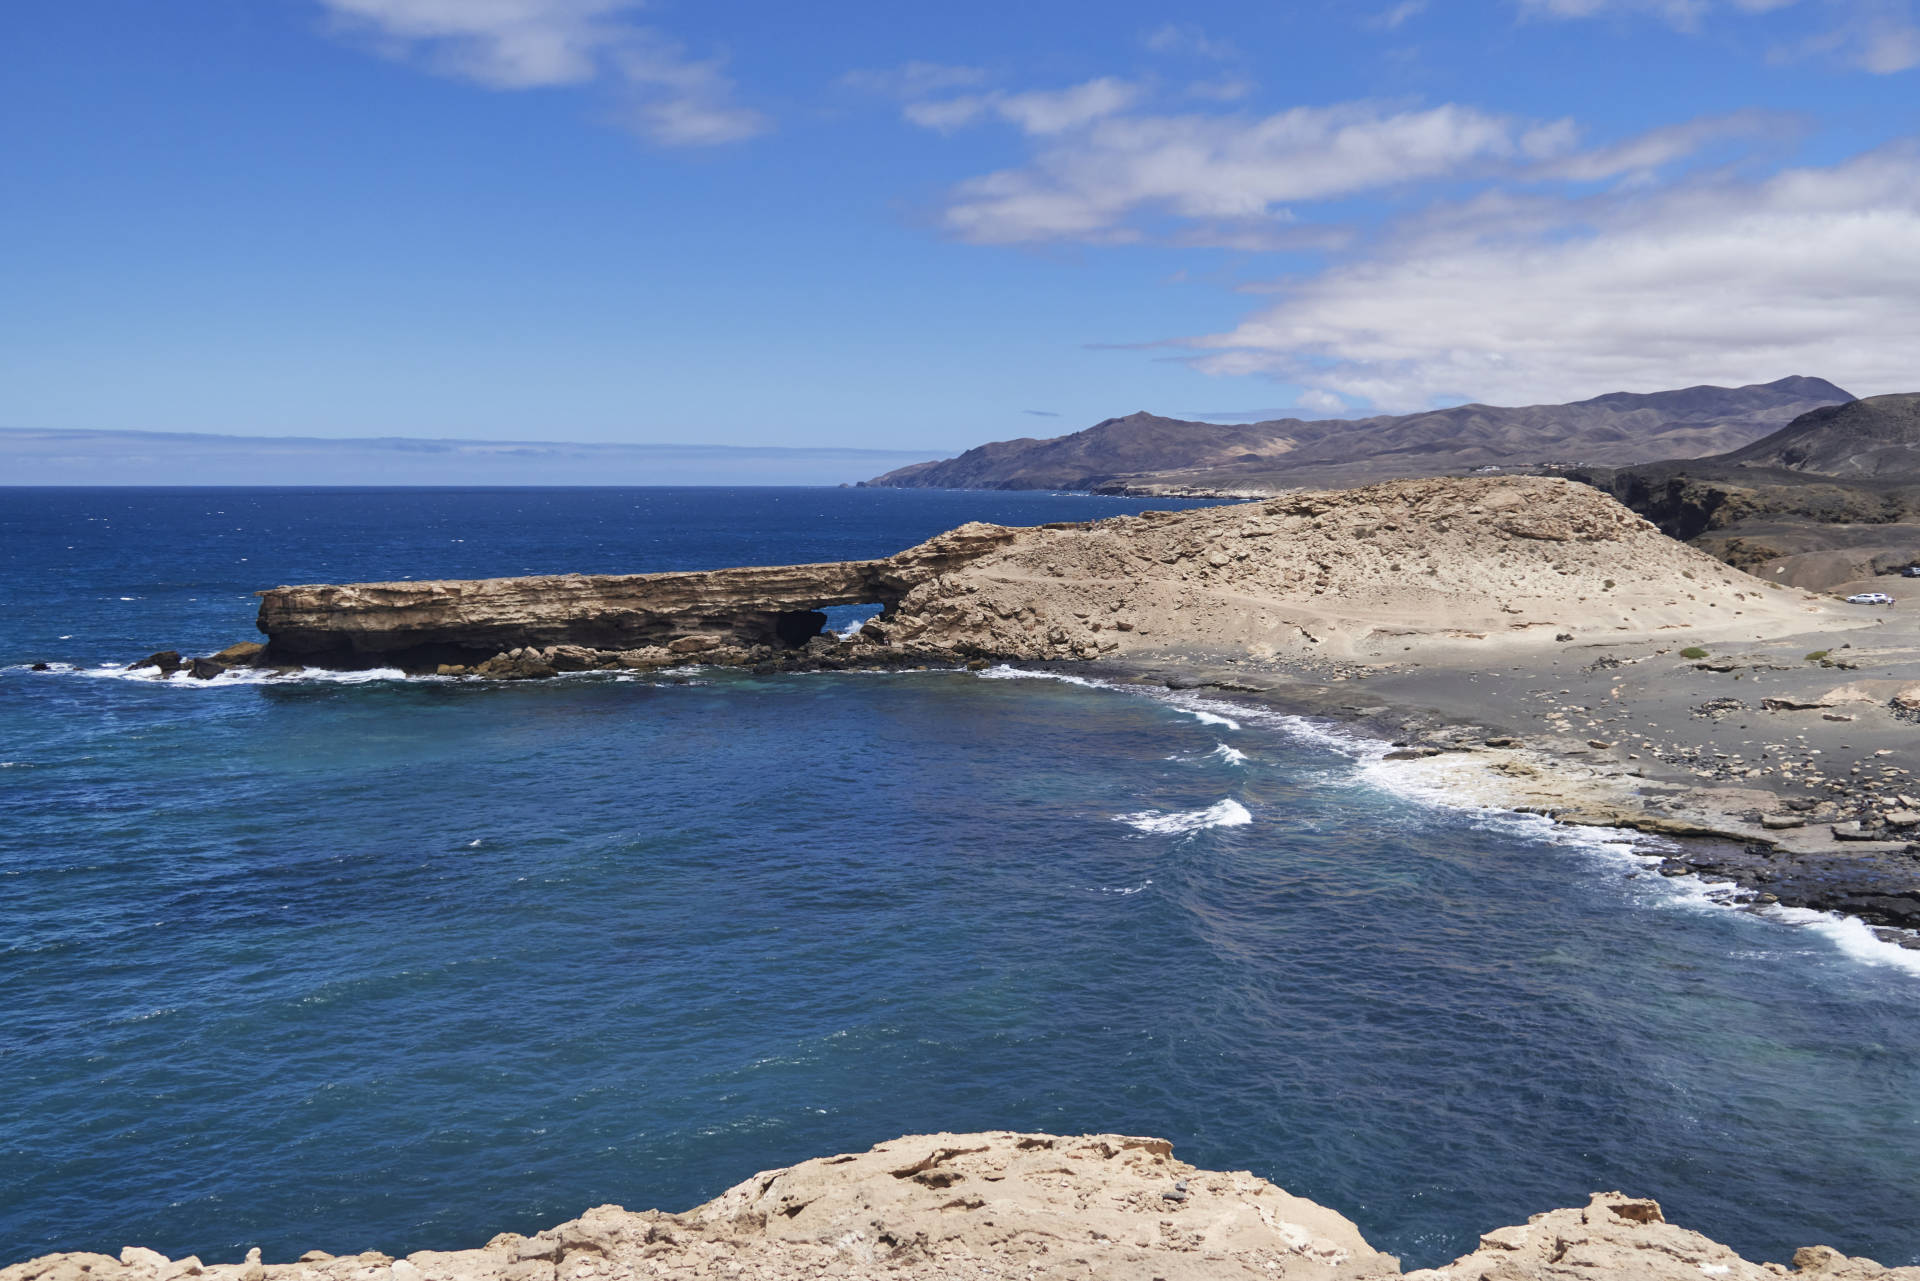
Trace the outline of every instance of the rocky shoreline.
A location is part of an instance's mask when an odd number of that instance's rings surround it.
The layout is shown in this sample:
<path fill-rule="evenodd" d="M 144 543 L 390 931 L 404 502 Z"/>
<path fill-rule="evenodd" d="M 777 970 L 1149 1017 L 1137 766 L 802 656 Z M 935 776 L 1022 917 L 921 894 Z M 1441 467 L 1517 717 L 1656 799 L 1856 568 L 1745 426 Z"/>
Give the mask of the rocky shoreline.
<path fill-rule="evenodd" d="M 1670 539 L 1595 489 L 1549 477 L 1393 482 L 1355 491 L 1302 492 L 1260 503 L 1019 529 L 973 523 L 882 560 L 661 574 L 293 586 L 262 591 L 258 627 L 268 638 L 193 659 L 165 650 L 132 666 L 168 677 L 375 667 L 450 678 L 528 680 L 582 672 L 655 672 L 699 664 L 763 673 L 1034 663 L 1182 688 L 1201 686 L 1305 714 L 1352 721 L 1395 746 L 1380 761 L 1463 802 L 1706 842 L 1680 849 L 1662 870 L 1732 883 L 1755 905 L 1844 912 L 1888 932 L 1920 929 L 1920 784 L 1911 728 L 1920 715 L 1920 624 L 1909 611 L 1869 614 L 1752 577 Z M 825 632 L 825 607 L 877 605 L 880 614 L 846 637 Z"/>
<path fill-rule="evenodd" d="M 312 1250 L 291 1263 L 266 1263 L 255 1248 L 241 1264 L 209 1264 L 130 1245 L 118 1253 L 59 1253 L 0 1268 L 0 1281 L 638 1281 L 642 1278 L 891 1278 L 900 1281 L 1074 1277 L 1116 1281 L 1387 1281 L 1541 1281 L 1577 1277 L 1598 1281 L 1771 1281 L 1782 1276 L 1841 1281 L 1920 1281 L 1920 1267 L 1888 1267 L 1820 1245 L 1800 1249 L 1788 1265 L 1753 1262 L 1702 1234 L 1668 1223 L 1658 1203 L 1613 1192 L 1594 1194 L 1586 1207 L 1553 1210 L 1483 1234 L 1476 1250 L 1442 1267 L 1403 1273 L 1398 1259 L 1373 1249 L 1350 1220 L 1250 1173 L 1204 1170 L 1178 1160 L 1165 1139 L 1109 1134 L 1073 1136 L 995 1131 L 906 1136 L 858 1153 L 827 1157 L 757 1174 L 699 1207 L 680 1213 L 601 1206 L 569 1222 L 528 1235 L 504 1232 L 476 1249 L 339 1255 Z"/>

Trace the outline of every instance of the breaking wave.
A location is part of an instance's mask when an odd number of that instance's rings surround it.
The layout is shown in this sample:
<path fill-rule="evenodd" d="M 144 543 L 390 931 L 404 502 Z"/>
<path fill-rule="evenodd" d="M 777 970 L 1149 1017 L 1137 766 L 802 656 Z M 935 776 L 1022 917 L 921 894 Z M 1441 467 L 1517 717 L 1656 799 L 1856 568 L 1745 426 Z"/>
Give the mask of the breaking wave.
<path fill-rule="evenodd" d="M 1207 808 L 1198 810 L 1163 812 L 1156 809 L 1118 816 L 1118 820 L 1143 833 L 1152 834 L 1183 834 L 1212 828 L 1244 826 L 1252 822 L 1252 815 L 1242 804 L 1229 797 Z"/>

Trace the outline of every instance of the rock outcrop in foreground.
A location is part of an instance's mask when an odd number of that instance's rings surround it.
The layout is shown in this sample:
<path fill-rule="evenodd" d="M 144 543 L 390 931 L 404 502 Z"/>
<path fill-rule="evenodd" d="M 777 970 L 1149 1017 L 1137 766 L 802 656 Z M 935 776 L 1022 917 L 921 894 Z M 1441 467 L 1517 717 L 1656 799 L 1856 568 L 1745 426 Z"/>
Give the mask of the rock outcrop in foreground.
<path fill-rule="evenodd" d="M 1350 1220 L 1249 1174 L 1203 1171 L 1175 1159 L 1166 1140 L 1115 1135 L 1061 1136 L 993 1132 L 907 1136 L 858 1154 L 818 1159 L 756 1176 L 681 1215 L 601 1206 L 574 1221 L 528 1236 L 504 1233 L 477 1250 L 419 1252 L 400 1260 L 378 1253 L 336 1257 L 313 1251 L 294 1263 L 264 1265 L 255 1250 L 244 1264 L 208 1266 L 128 1246 L 117 1259 L 103 1254 L 58 1254 L 0 1269 L 0 1281 L 588 1281 L 648 1278 L 890 1278 L 894 1279 L 1079 1277 L 1115 1281 L 1361 1281 L 1402 1276 L 1397 1260 L 1371 1249 Z M 1679 1281 L 1820 1278 L 1824 1281 L 1920 1281 L 1920 1267 L 1888 1269 L 1820 1247 L 1799 1251 L 1793 1268 L 1753 1264 L 1704 1236 L 1665 1223 L 1657 1203 L 1603 1192 L 1587 1208 L 1557 1210 L 1487 1234 L 1476 1252 L 1440 1269 L 1407 1274 L 1422 1281 Z"/>
<path fill-rule="evenodd" d="M 1759 581 L 1672 540 L 1596 489 L 1554 477 L 1403 480 L 1351 491 L 1304 491 L 1259 503 L 1020 529 L 972 523 L 884 560 L 655 575 L 582 576 L 283 587 L 262 593 L 259 627 L 270 639 L 254 665 L 399 666 L 458 675 L 533 676 L 593 668 L 646 668 L 690 661 L 756 663 L 803 651 L 812 661 L 1090 658 L 1192 651 L 1266 658 L 1418 659 L 1428 651 L 1618 639 L 1664 631 L 1683 641 L 1790 635 L 1831 620 L 1816 598 Z M 844 645 L 820 634 L 827 604 L 879 603 L 883 614 Z"/>

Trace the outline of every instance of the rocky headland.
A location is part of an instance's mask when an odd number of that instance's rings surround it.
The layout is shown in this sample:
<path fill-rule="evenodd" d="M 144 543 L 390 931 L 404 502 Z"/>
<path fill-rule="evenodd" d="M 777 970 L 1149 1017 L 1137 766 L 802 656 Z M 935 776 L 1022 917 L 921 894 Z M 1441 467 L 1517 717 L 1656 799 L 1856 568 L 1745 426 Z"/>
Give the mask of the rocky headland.
<path fill-rule="evenodd" d="M 195 661 L 262 666 L 398 666 L 411 672 L 516 677 L 595 668 L 647 668 L 687 662 L 764 662 L 801 653 L 809 659 L 1068 660 L 1200 652 L 1258 659 L 1399 661 L 1632 636 L 1750 640 L 1808 630 L 1823 621 L 1845 624 L 1822 599 L 1750 577 L 1676 542 L 1595 489 L 1558 478 L 1506 477 L 1392 482 L 1352 491 L 1304 491 L 1259 503 L 1020 529 L 972 523 L 890 557 L 870 561 L 645 575 L 581 575 L 279 587 L 263 592 L 257 624 L 266 646 Z M 827 605 L 879 604 L 880 616 L 846 639 L 822 636 Z M 178 666 L 188 661 L 157 654 L 149 663 Z"/>
<path fill-rule="evenodd" d="M 823 1277 L 922 1279 L 1073 1277 L 1115 1281 L 1382 1281 L 1403 1276 L 1418 1281 L 1701 1281 L 1767 1281 L 1787 1277 L 1843 1281 L 1920 1281 L 1920 1267 L 1887 1267 L 1819 1245 L 1799 1250 L 1790 1264 L 1755 1263 L 1701 1234 L 1666 1222 L 1656 1201 L 1596 1193 L 1587 1206 L 1550 1211 L 1482 1235 L 1477 1250 L 1443 1267 L 1403 1273 L 1398 1260 L 1371 1248 L 1351 1220 L 1246 1172 L 1211 1172 L 1177 1160 L 1166 1140 L 1109 1134 L 1071 1137 L 998 1132 L 907 1136 L 859 1153 L 822 1158 L 759 1174 L 683 1214 L 599 1206 L 575 1220 L 529 1235 L 503 1233 L 478 1248 L 407 1255 L 305 1253 L 297 1261 L 266 1263 L 255 1249 L 244 1263 L 208 1265 L 129 1245 L 118 1254 L 58 1253 L 0 1269 L 0 1281 L 634 1281 L 644 1278 L 732 1278 L 783 1281 Z"/>
<path fill-rule="evenodd" d="M 640 673 L 697 664 L 769 671 L 1026 663 L 1175 688 L 1201 688 L 1297 713 L 1353 721 L 1395 747 L 1374 765 L 1451 802 L 1535 811 L 1561 821 L 1704 839 L 1677 850 L 1664 870 L 1731 883 L 1750 904 L 1847 912 L 1909 945 L 1920 927 L 1920 793 L 1911 744 L 1920 709 L 1920 612 L 1865 609 L 1749 575 L 1671 538 L 1594 488 L 1558 477 L 1403 480 L 1351 491 L 1305 491 L 1254 503 L 1027 528 L 970 524 L 887 558 L 855 562 L 646 575 L 546 577 L 279 587 L 262 593 L 258 625 L 267 637 L 196 659 L 165 650 L 135 665 L 162 677 L 212 679 L 240 671 L 257 680 L 312 667 L 389 667 L 459 679 L 532 679 L 574 672 Z M 826 606 L 878 604 L 880 614 L 845 637 L 823 631 Z"/>

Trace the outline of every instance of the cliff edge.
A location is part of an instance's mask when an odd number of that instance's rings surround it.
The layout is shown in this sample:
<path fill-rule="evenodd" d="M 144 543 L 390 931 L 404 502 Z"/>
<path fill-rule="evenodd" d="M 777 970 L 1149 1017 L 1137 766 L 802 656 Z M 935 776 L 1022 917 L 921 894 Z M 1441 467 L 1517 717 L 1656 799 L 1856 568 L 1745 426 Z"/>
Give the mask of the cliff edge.
<path fill-rule="evenodd" d="M 1325 658 L 1388 661 L 1672 632 L 1675 640 L 1749 640 L 1869 621 L 1836 613 L 1814 596 L 1763 582 L 1669 538 L 1599 490 L 1557 477 L 1402 480 L 1354 490 L 1296 492 L 1264 502 L 1023 528 L 971 523 L 882 560 L 684 573 L 297 586 L 263 591 L 258 626 L 269 642 L 246 653 L 248 664 L 340 666 L 387 664 L 454 675 L 515 676 L 687 662 L 757 663 L 801 656 L 812 662 L 1084 659 L 1179 653 L 1270 659 Z M 883 612 L 846 643 L 823 634 L 827 606 L 878 603 Z"/>
<path fill-rule="evenodd" d="M 61 1253 L 0 1269 L 0 1281 L 624 1281 L 639 1278 L 887 1278 L 903 1281 L 1072 1277 L 1117 1281 L 1362 1281 L 1402 1276 L 1398 1261 L 1369 1247 L 1351 1220 L 1252 1175 L 1202 1170 L 1177 1160 L 1166 1140 L 1107 1134 L 1070 1137 L 1002 1132 L 905 1136 L 862 1153 L 823 1158 L 756 1175 L 705 1204 L 680 1214 L 605 1206 L 531 1236 L 503 1233 L 476 1250 L 417 1252 L 401 1260 L 372 1252 L 345 1257 L 310 1251 L 294 1263 L 265 1265 L 255 1249 L 242 1264 L 209 1266 L 133 1246 L 119 1254 Z M 1657 1203 L 1604 1192 L 1583 1209 L 1556 1210 L 1484 1235 L 1479 1250 L 1442 1268 L 1407 1274 L 1422 1281 L 1538 1281 L 1577 1277 L 1592 1281 L 1767 1281 L 1784 1276 L 1839 1281 L 1920 1281 L 1920 1266 L 1890 1269 L 1818 1246 L 1798 1252 L 1794 1269 L 1751 1263 L 1721 1244 L 1665 1222 Z"/>

